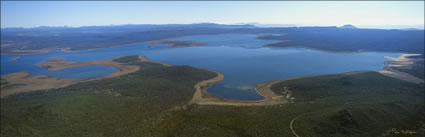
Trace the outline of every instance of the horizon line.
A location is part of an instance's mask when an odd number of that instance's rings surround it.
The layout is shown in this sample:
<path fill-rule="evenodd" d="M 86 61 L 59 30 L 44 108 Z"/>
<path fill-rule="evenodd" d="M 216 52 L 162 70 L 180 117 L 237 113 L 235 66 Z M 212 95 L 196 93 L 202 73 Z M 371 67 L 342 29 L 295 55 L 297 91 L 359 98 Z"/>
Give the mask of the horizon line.
<path fill-rule="evenodd" d="M 278 28 L 299 27 L 341 27 L 345 25 L 352 25 L 358 28 L 365 29 L 415 29 L 424 30 L 425 28 L 425 24 L 397 24 L 375 25 L 356 25 L 352 24 L 336 25 L 325 25 L 301 24 L 279 23 L 262 23 L 252 22 L 242 23 L 244 22 L 238 23 L 225 23 L 205 22 L 196 22 L 192 23 L 159 23 L 155 24 L 151 23 L 147 23 L 135 24 L 131 23 L 125 24 L 93 25 L 72 26 L 68 25 L 53 25 L 26 27 L 1 27 L 0 25 L 0 29 L 27 29 L 44 28 L 42 27 L 51 28 L 74 28 L 95 27 L 107 27 L 133 25 L 186 25 L 205 24 L 226 25 L 252 25 L 256 27 L 263 28 L 267 28 L 267 26 L 261 26 L 264 25 L 270 25 L 269 28 Z M 396 26 L 401 27 L 403 28 L 378 28 L 378 26 L 385 27 Z M 420 27 L 417 26 L 422 26 Z"/>

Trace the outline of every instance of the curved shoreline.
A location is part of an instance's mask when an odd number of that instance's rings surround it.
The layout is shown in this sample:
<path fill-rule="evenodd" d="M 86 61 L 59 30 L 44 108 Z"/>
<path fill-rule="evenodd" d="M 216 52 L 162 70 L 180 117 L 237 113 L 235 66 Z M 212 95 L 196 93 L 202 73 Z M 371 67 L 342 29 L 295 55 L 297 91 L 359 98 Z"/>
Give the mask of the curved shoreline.
<path fill-rule="evenodd" d="M 15 75 L 11 74 L 1 77 L 9 82 L 8 78 L 14 83 L 22 84 L 31 83 L 30 85 L 36 87 L 32 89 L 23 88 L 26 90 L 18 92 L 24 92 L 35 90 L 63 87 L 80 82 L 100 79 L 114 77 L 140 70 L 138 66 L 122 65 L 121 63 L 113 61 L 114 58 L 105 60 L 85 62 L 73 62 L 67 61 L 63 58 L 50 58 L 49 61 L 36 64 L 51 71 L 55 71 L 67 68 L 90 65 L 101 65 L 110 66 L 119 69 L 119 71 L 97 78 L 87 79 L 56 78 L 43 75 L 35 76 L 29 76 L 28 73 L 22 72 Z M 196 90 L 191 101 L 190 100 L 189 104 L 212 105 L 248 106 L 259 106 L 283 104 L 293 101 L 292 93 L 289 92 L 285 95 L 278 95 L 270 89 L 272 85 L 285 81 L 301 78 L 312 77 L 321 75 L 311 75 L 295 77 L 269 81 L 257 84 L 255 89 L 257 93 L 264 97 L 264 99 L 253 101 L 251 101 L 224 99 L 208 93 L 207 88 L 212 85 L 223 80 L 224 76 L 222 73 L 210 70 L 218 75 L 214 78 L 198 82 L 194 87 Z M 408 81 L 416 83 L 423 83 L 423 80 L 417 78 L 406 73 L 400 72 L 391 68 L 396 66 L 387 65 L 383 70 L 377 71 L 384 75 Z M 410 65 L 413 59 L 406 58 L 417 54 L 403 54 L 397 58 L 388 58 L 404 65 Z M 140 61 L 147 61 L 161 64 L 169 67 L 169 64 L 151 61 L 143 56 L 139 56 Z M 32 82 L 35 81 L 51 81 L 54 80 L 58 82 L 48 85 L 44 84 L 38 85 L 40 82 Z M 1 97 L 6 96 L 12 93 L 17 93 L 17 91 L 13 92 L 2 92 Z M 356 71 L 354 72 L 347 72 L 341 74 L 352 74 L 362 72 L 368 72 L 366 71 Z M 28 79 L 26 80 L 18 80 L 20 79 Z M 13 82 L 14 81 L 20 81 L 18 82 Z M 37 85 L 33 84 L 37 83 Z"/>
<path fill-rule="evenodd" d="M 63 58 L 49 58 L 47 62 L 42 62 L 35 65 L 45 68 L 49 71 L 56 71 L 69 68 L 84 66 L 93 65 L 101 65 L 113 67 L 119 70 L 119 71 L 114 72 L 107 75 L 96 78 L 92 78 L 94 79 L 105 78 L 113 77 L 121 75 L 130 73 L 139 70 L 139 67 L 137 66 L 128 65 L 124 65 L 118 62 L 113 61 L 115 58 L 103 60 L 96 61 L 82 62 L 75 62 L 67 61 Z M 150 61 L 148 60 L 139 60 L 142 61 Z"/>
<path fill-rule="evenodd" d="M 139 70 L 140 68 L 139 66 L 129 65 L 124 65 L 121 63 L 112 60 L 116 58 L 110 59 L 97 61 L 85 62 L 73 62 L 65 61 L 64 58 L 50 58 L 49 61 L 37 64 L 37 65 L 45 68 L 49 71 L 55 71 L 63 69 L 81 66 L 92 65 L 101 65 L 110 66 L 118 69 L 119 71 L 114 72 L 104 76 L 93 78 L 57 78 L 45 75 L 38 75 L 32 76 L 25 72 L 18 72 L 0 76 L 2 82 L 1 86 L 1 98 L 5 97 L 12 94 L 25 92 L 29 92 L 37 90 L 42 90 L 59 88 L 82 82 L 114 77 L 134 72 Z M 10 88 L 4 88 L 8 86 L 13 86 Z M 148 60 L 139 60 L 142 61 L 150 61 Z"/>
<path fill-rule="evenodd" d="M 215 105 L 238 106 L 261 106 L 282 104 L 290 102 L 293 102 L 292 92 L 289 92 L 285 95 L 278 95 L 270 89 L 273 84 L 279 83 L 284 81 L 310 77 L 321 76 L 323 75 L 310 75 L 302 76 L 287 78 L 260 83 L 256 85 L 256 89 L 257 93 L 264 97 L 264 99 L 255 101 L 251 101 L 235 100 L 224 99 L 214 95 L 209 94 L 206 89 L 210 86 L 224 79 L 224 74 L 217 72 L 211 71 L 217 73 L 217 76 L 214 78 L 202 81 L 196 84 L 194 87 L 196 90 L 190 103 L 190 104 L 209 105 Z M 391 67 L 398 67 L 396 66 L 386 65 L 383 70 L 374 71 L 387 76 L 415 83 L 424 83 L 424 80 L 415 77 L 409 74 L 392 69 Z M 392 60 L 405 65 L 412 65 L 411 61 L 415 59 L 408 59 L 407 56 L 414 56 L 418 54 L 402 54 L 397 58 L 389 58 Z M 353 71 L 351 72 L 339 73 L 347 75 L 369 72 L 371 71 Z"/>
<path fill-rule="evenodd" d="M 306 78 L 311 77 L 320 76 L 322 75 L 310 75 L 287 78 L 277 80 L 273 80 L 257 84 L 255 90 L 256 88 L 257 93 L 264 97 L 264 99 L 253 101 L 234 100 L 228 99 L 224 99 L 214 95 L 208 93 L 207 88 L 212 85 L 223 80 L 224 76 L 222 73 L 210 70 L 208 70 L 216 73 L 217 75 L 216 77 L 206 80 L 197 83 L 194 87 L 196 90 L 191 101 L 188 104 L 208 105 L 236 106 L 260 106 L 277 105 L 282 104 L 289 103 L 293 102 L 294 98 L 292 96 L 292 92 L 290 91 L 285 95 L 278 95 L 270 89 L 274 84 L 286 81 L 291 80 L 302 78 Z M 348 75 L 360 73 L 369 72 L 370 71 L 355 71 L 351 72 L 340 73 L 343 74 Z"/>
<path fill-rule="evenodd" d="M 288 91 L 285 95 L 278 95 L 270 89 L 274 84 L 286 81 L 291 80 L 302 78 L 306 78 L 311 77 L 320 76 L 322 75 L 309 75 L 287 78 L 277 80 L 273 80 L 257 84 L 255 89 L 257 93 L 264 97 L 264 99 L 253 101 L 234 100 L 228 99 L 224 99 L 214 95 L 208 93 L 207 88 L 212 85 L 223 80 L 224 76 L 222 73 L 210 70 L 208 70 L 216 73 L 217 75 L 216 77 L 206 80 L 197 83 L 194 87 L 196 90 L 191 101 L 188 104 L 208 105 L 236 106 L 260 106 L 277 105 L 282 104 L 289 103 L 293 102 L 294 98 L 292 96 L 292 92 Z M 369 72 L 370 71 L 355 71 L 351 72 L 340 73 L 347 75 Z"/>
<path fill-rule="evenodd" d="M 207 88 L 213 84 L 214 84 L 223 80 L 224 76 L 221 72 L 211 71 L 216 73 L 218 75 L 217 76 L 211 79 L 205 80 L 197 83 L 194 87 L 196 90 L 191 101 L 190 100 L 189 104 L 210 105 L 217 105 L 238 106 L 258 106 L 273 105 L 282 104 L 288 102 L 286 97 L 277 95 L 269 89 L 271 85 L 272 84 L 266 83 L 257 84 L 256 89 L 257 93 L 258 93 L 264 97 L 264 99 L 255 101 L 250 101 L 234 100 L 224 99 L 214 95 L 208 93 Z"/>
<path fill-rule="evenodd" d="M 294 98 L 290 92 L 284 96 L 285 95 L 278 95 L 270 89 L 272 85 L 282 82 L 295 79 L 313 77 L 320 76 L 324 75 L 309 75 L 296 77 L 286 78 L 278 80 L 274 80 L 257 84 L 256 86 L 256 90 L 258 94 L 262 95 L 265 99 L 254 101 L 232 100 L 220 98 L 220 97 L 209 94 L 206 90 L 207 87 L 218 82 L 222 80 L 221 77 L 222 73 L 216 72 L 219 76 L 211 79 L 202 81 L 198 83 L 194 86 L 196 90 L 192 99 L 189 104 L 208 105 L 236 106 L 260 106 L 277 105 L 282 104 L 289 103 L 293 102 Z M 372 71 L 351 71 L 353 72 L 337 73 L 338 74 L 351 75 L 361 73 L 370 72 Z M 382 72 L 383 70 L 379 71 L 375 71 L 387 76 L 394 77 L 389 75 Z M 400 78 L 399 74 L 394 78 L 405 80 Z M 411 74 L 405 73 L 403 76 Z M 414 82 L 410 81 L 408 82 Z M 331 75 L 333 74 L 328 74 Z M 413 77 L 415 76 L 410 76 Z M 423 79 L 422 82 L 423 84 Z"/>

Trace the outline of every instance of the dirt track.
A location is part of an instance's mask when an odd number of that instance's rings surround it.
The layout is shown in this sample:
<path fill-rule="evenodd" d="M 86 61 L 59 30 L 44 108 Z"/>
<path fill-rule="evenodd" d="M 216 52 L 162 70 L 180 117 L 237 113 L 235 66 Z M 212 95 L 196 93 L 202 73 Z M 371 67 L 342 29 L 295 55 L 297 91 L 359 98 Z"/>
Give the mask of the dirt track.
<path fill-rule="evenodd" d="M 302 115 L 303 114 L 301 114 L 297 116 L 291 120 L 290 125 L 290 129 L 292 133 L 295 137 L 300 137 L 295 131 L 293 127 L 293 124 L 296 119 Z"/>

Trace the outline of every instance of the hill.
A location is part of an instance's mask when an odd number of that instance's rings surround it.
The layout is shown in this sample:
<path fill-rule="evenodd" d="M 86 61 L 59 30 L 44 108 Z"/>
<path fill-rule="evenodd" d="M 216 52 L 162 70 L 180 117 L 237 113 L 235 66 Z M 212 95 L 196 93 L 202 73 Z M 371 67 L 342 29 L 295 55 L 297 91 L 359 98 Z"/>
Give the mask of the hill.
<path fill-rule="evenodd" d="M 344 25 L 338 28 L 349 29 L 357 29 L 357 27 L 354 27 L 356 26 L 349 24 L 345 24 L 347 25 Z"/>

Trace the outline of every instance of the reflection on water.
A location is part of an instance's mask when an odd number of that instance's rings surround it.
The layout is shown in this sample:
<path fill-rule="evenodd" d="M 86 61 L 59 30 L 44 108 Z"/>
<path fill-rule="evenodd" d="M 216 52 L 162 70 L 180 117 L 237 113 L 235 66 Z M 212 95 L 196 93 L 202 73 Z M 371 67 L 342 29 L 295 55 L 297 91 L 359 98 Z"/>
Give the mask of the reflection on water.
<path fill-rule="evenodd" d="M 206 35 L 177 38 L 177 40 L 182 40 L 197 41 L 206 43 L 206 46 L 181 48 L 167 48 L 163 45 L 141 44 L 88 51 L 76 52 L 66 52 L 56 51 L 46 54 L 24 55 L 19 60 L 11 61 L 12 55 L 2 55 L 2 66 L 1 74 L 6 74 L 16 72 L 28 72 L 33 75 L 47 74 L 53 76 L 61 76 L 34 65 L 40 62 L 44 61 L 48 58 L 57 57 L 63 57 L 70 61 L 88 61 L 101 60 L 116 57 L 130 55 L 145 55 L 151 60 L 163 62 L 176 65 L 188 65 L 200 68 L 205 68 L 217 71 L 223 73 L 226 79 L 208 88 L 208 92 L 227 99 L 250 100 L 258 100 L 264 98 L 255 92 L 255 85 L 260 82 L 298 76 L 318 74 L 328 74 L 355 71 L 358 70 L 381 70 L 384 66 L 385 56 L 398 57 L 399 53 L 376 53 L 372 52 L 358 53 L 333 53 L 303 49 L 279 49 L 265 48 L 262 46 L 278 41 L 261 40 L 255 39 L 255 35 L 237 34 L 227 34 L 225 35 Z M 89 75 L 83 72 L 90 70 L 97 70 L 111 73 L 107 66 L 98 66 L 94 68 L 80 68 L 77 70 L 68 70 L 68 73 L 78 75 L 83 77 Z"/>

